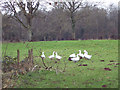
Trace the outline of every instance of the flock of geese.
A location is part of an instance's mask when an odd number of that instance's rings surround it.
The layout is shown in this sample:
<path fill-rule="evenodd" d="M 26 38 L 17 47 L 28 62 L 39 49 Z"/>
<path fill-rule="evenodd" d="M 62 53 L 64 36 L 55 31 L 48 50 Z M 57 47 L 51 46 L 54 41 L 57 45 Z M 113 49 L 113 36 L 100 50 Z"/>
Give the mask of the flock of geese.
<path fill-rule="evenodd" d="M 84 54 L 81 53 L 81 50 L 79 50 L 79 52 L 76 56 L 75 53 L 71 54 L 68 59 L 70 61 L 74 61 L 75 62 L 79 61 L 79 60 L 84 58 L 89 60 L 90 58 L 91 60 L 92 55 L 88 55 L 88 53 L 85 49 L 84 52 Z M 57 60 L 61 60 L 62 58 L 63 57 L 59 56 L 57 52 L 53 51 L 53 54 L 47 57 L 52 60 L 52 59 L 56 58 Z M 45 57 L 45 55 L 43 51 L 41 57 L 43 60 Z"/>
<path fill-rule="evenodd" d="M 68 59 L 70 61 L 76 62 L 79 61 L 79 60 L 84 58 L 89 60 L 90 58 L 91 60 L 92 55 L 88 55 L 88 53 L 85 49 L 84 52 L 84 54 L 81 53 L 81 50 L 79 50 L 79 52 L 76 56 L 75 53 L 71 54 Z M 54 51 L 53 50 L 53 54 L 47 57 L 52 60 L 52 59 L 56 58 L 59 62 L 62 58 L 62 57 L 58 55 L 58 53 Z M 45 58 L 45 55 L 43 51 L 41 56 L 42 60 L 46 59 Z M 33 71 L 38 65 L 35 65 L 32 70 Z"/>

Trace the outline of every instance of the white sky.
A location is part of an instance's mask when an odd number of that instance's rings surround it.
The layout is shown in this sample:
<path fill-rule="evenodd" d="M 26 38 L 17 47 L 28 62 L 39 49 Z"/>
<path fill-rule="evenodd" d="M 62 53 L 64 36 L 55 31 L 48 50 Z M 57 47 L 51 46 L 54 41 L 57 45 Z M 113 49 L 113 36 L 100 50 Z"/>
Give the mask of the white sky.
<path fill-rule="evenodd" d="M 89 1 L 102 2 L 104 2 L 104 5 L 107 6 L 108 6 L 113 3 L 113 4 L 117 6 L 119 1 L 120 1 L 120 0 L 87 0 Z"/>
<path fill-rule="evenodd" d="M 98 2 L 105 2 L 107 6 L 108 5 L 112 3 L 116 4 L 117 6 L 117 4 L 120 0 L 86 0 L 89 2 L 93 1 Z M 73 1 L 71 0 L 46 0 L 49 1 Z M 80 1 L 78 0 L 73 0 L 76 1 Z"/>
<path fill-rule="evenodd" d="M 93 3 L 95 2 L 99 2 L 103 3 L 98 6 L 104 8 L 105 8 L 105 9 L 109 7 L 110 4 L 112 4 L 117 7 L 118 7 L 118 3 L 120 0 L 84 0 L 92 3 L 93 1 Z M 49 1 L 58 1 L 56 2 L 65 1 L 72 1 L 70 0 L 46 0 Z M 47 10 L 51 10 L 49 9 L 53 7 L 50 6 L 47 6 Z M 80 0 L 76 0 L 74 1 L 78 1 Z"/>
<path fill-rule="evenodd" d="M 87 0 L 85 1 L 92 2 L 100 2 L 104 4 L 99 5 L 99 7 L 106 8 L 108 8 L 110 4 L 112 4 L 117 7 L 118 7 L 118 2 L 120 2 L 120 0 Z M 52 1 L 60 1 L 58 2 L 63 1 L 71 1 L 69 0 L 46 0 L 47 1 L 49 2 Z M 51 6 L 49 4 L 47 7 L 47 10 L 50 10 Z M 44 2 L 45 0 L 40 0 L 40 1 Z M 8 0 L 2 0 L 3 2 Z M 13 1 L 17 1 L 15 0 L 10 0 Z M 80 0 L 76 0 L 74 1 L 78 1 Z M 27 0 L 22 0 L 25 1 Z M 20 0 L 18 0 L 18 1 L 19 1 Z M 33 1 L 34 1 L 35 0 L 33 0 Z"/>

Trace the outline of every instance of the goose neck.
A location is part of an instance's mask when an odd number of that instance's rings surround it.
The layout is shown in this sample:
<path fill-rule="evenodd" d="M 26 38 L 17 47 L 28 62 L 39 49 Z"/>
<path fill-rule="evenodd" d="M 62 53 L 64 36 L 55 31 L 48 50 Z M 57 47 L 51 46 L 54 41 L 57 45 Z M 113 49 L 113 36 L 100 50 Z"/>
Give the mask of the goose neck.
<path fill-rule="evenodd" d="M 54 51 L 53 54 L 54 56 Z"/>
<path fill-rule="evenodd" d="M 56 56 L 58 56 L 57 52 L 56 51 Z"/>
<path fill-rule="evenodd" d="M 81 55 L 81 50 L 79 52 Z"/>

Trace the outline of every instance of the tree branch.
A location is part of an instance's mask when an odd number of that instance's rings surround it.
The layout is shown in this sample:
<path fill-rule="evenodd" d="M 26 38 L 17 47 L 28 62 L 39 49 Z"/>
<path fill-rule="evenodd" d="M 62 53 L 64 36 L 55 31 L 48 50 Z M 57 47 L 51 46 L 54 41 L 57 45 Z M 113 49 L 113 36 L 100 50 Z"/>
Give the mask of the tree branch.
<path fill-rule="evenodd" d="M 16 17 L 12 19 L 15 19 L 16 21 L 20 22 L 24 28 L 29 28 L 16 15 L 14 15 Z M 16 18 L 16 19 L 15 18 Z"/>

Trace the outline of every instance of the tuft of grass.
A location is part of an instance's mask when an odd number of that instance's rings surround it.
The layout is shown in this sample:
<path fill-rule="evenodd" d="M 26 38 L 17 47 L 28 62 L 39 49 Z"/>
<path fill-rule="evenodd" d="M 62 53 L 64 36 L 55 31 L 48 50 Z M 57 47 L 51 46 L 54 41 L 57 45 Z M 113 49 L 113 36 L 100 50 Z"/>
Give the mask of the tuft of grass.
<path fill-rule="evenodd" d="M 40 71 L 34 72 L 30 72 L 25 75 L 20 75 L 16 83 L 16 86 L 14 87 L 21 88 L 67 88 L 118 88 L 118 65 L 113 64 L 118 62 L 118 41 L 116 40 L 78 40 L 80 41 L 75 40 L 77 41 L 50 41 L 30 42 L 26 42 L 25 44 L 21 43 L 10 43 L 8 44 L 7 55 L 9 55 L 15 57 L 17 49 L 21 50 L 20 51 L 20 60 L 23 60 L 26 55 L 27 57 L 28 49 L 33 48 L 34 59 L 41 67 L 42 65 L 42 63 L 40 58 L 38 58 L 39 54 L 37 51 L 41 49 L 41 51 L 44 51 L 46 56 L 45 61 L 47 64 L 48 65 L 54 65 L 54 63 L 50 63 L 50 61 L 48 58 L 48 56 L 52 54 L 53 50 L 54 51 L 58 52 L 59 55 L 63 57 L 59 66 L 60 69 L 63 70 L 64 64 L 63 60 L 65 60 L 67 64 L 67 67 L 65 72 L 63 73 L 58 73 L 56 76 L 56 72 L 52 71 L 38 70 Z M 70 54 L 75 53 L 77 54 L 79 49 L 80 50 L 81 50 L 83 54 L 83 50 L 87 50 L 88 52 L 88 54 L 92 55 L 92 59 L 91 60 L 87 60 L 83 59 L 76 63 L 68 61 L 68 58 Z M 4 51 L 7 44 L 5 43 L 3 43 L 2 49 Z M 87 66 L 77 66 L 80 64 L 87 64 Z M 110 71 L 104 70 L 104 68 L 109 68 L 112 70 Z M 111 60 L 116 61 L 114 62 L 110 62 Z M 30 47 L 26 47 L 27 44 Z M 101 60 L 104 60 L 104 62 L 101 62 Z M 112 64 L 112 65 L 108 65 L 108 64 Z"/>

